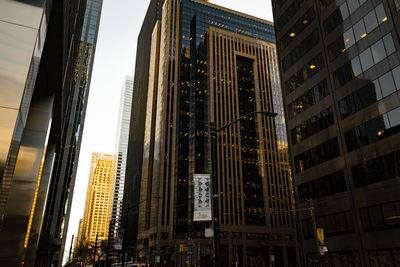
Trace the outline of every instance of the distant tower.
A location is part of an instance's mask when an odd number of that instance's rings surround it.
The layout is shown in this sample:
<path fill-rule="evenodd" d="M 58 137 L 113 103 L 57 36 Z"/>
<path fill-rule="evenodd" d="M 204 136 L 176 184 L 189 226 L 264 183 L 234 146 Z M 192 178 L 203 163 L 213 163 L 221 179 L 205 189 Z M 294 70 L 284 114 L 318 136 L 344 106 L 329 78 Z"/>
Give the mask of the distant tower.
<path fill-rule="evenodd" d="M 121 224 L 122 206 L 123 199 L 125 178 L 126 170 L 126 166 L 128 143 L 131 110 L 133 89 L 133 77 L 126 76 L 123 86 L 122 90 L 120 106 L 120 110 L 118 126 L 117 145 L 117 160 L 115 184 L 115 190 L 113 202 L 112 211 L 110 235 L 110 241 L 113 242 L 116 235 L 117 231 Z"/>
<path fill-rule="evenodd" d="M 81 239 L 85 242 L 89 242 L 94 243 L 97 237 L 98 242 L 108 239 L 109 228 L 109 224 L 111 217 L 112 205 L 114 189 L 115 175 L 115 166 L 116 164 L 115 155 L 111 154 L 97 153 L 93 153 L 92 156 L 89 181 L 87 193 L 83 223 L 81 230 Z"/>

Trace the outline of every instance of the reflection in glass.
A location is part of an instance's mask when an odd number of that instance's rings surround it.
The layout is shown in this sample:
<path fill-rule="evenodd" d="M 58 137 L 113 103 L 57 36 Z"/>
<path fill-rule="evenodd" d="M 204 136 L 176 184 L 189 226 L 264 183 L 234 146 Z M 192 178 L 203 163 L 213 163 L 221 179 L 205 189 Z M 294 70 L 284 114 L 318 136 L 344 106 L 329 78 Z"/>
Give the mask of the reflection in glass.
<path fill-rule="evenodd" d="M 393 40 L 392 35 L 390 32 L 389 34 L 384 37 L 383 39 L 385 46 L 387 55 L 389 55 L 395 52 L 396 51 Z"/>
<path fill-rule="evenodd" d="M 356 39 L 356 41 L 358 41 L 366 36 L 366 30 L 365 28 L 363 19 L 360 20 L 360 21 L 356 23 L 353 27 L 354 34 Z"/>
<path fill-rule="evenodd" d="M 359 57 L 356 57 L 351 60 L 351 64 L 353 71 L 354 75 L 357 76 L 362 73 L 362 71 L 360 63 Z"/>
<path fill-rule="evenodd" d="M 365 71 L 372 67 L 374 64 L 372 56 L 371 50 L 372 49 L 368 48 L 360 54 L 360 60 L 363 71 Z"/>
<path fill-rule="evenodd" d="M 373 57 L 375 63 L 377 63 L 384 59 L 386 56 L 384 45 L 382 39 L 375 43 L 375 44 L 371 46 L 371 49 Z"/>
<path fill-rule="evenodd" d="M 346 49 L 350 48 L 353 44 L 354 46 L 355 41 L 353 32 L 353 28 L 350 28 L 350 29 L 346 31 L 343 35 L 344 42 L 345 42 L 344 44 Z"/>
<path fill-rule="evenodd" d="M 373 9 L 371 12 L 367 14 L 364 18 L 365 25 L 367 32 L 368 33 L 369 33 L 378 26 L 378 22 L 376 17 L 375 12 Z"/>
<path fill-rule="evenodd" d="M 385 97 L 395 92 L 396 90 L 395 84 L 391 72 L 388 72 L 379 78 L 379 82 L 381 87 L 383 97 Z"/>

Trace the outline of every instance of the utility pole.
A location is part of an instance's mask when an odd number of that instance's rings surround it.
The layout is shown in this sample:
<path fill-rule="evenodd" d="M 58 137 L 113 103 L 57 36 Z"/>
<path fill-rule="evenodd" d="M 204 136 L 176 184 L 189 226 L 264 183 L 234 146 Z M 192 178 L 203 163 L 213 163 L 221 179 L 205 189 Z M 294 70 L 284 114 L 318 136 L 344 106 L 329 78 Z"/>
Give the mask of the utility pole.
<path fill-rule="evenodd" d="M 219 212 L 219 196 L 217 178 L 217 131 L 215 122 L 210 122 L 209 127 L 210 129 L 211 147 L 212 175 L 212 179 L 211 180 L 213 196 L 212 198 L 213 226 L 213 244 L 214 242 L 213 251 L 213 261 L 214 267 L 218 267 L 221 266 L 220 257 L 220 241 L 219 237 L 220 233 Z"/>
<path fill-rule="evenodd" d="M 111 234 L 111 230 L 112 220 L 110 220 L 109 224 L 109 228 L 107 241 L 106 250 L 106 267 L 108 266 L 109 249 L 110 238 Z"/>

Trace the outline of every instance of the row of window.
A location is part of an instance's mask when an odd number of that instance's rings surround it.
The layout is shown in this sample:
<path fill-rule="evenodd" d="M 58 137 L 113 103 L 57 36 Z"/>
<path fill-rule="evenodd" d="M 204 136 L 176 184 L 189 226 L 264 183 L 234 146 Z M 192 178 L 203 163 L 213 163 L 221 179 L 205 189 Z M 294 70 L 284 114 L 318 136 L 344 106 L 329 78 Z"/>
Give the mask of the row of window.
<path fill-rule="evenodd" d="M 307 80 L 313 76 L 320 71 L 323 67 L 323 60 L 321 54 L 319 54 L 311 60 L 306 64 L 297 72 L 293 75 L 286 81 L 285 82 L 285 89 L 286 95 L 290 94 L 292 92 L 297 88 L 303 84 Z"/>
<path fill-rule="evenodd" d="M 320 101 L 329 95 L 329 91 L 327 81 L 323 80 L 309 90 L 298 98 L 288 105 L 288 115 L 289 119 L 291 119 L 296 115 L 301 113 Z"/>
<path fill-rule="evenodd" d="M 352 59 L 351 62 L 355 77 L 364 72 L 390 55 L 396 51 L 391 32 L 389 33 L 370 47 L 360 53 L 360 55 Z"/>
<path fill-rule="evenodd" d="M 371 267 L 375 267 L 394 266 L 399 266 L 400 264 L 400 249 L 382 249 L 380 250 L 368 250 L 369 262 Z M 399 0 L 394 0 L 397 1 Z"/>
<path fill-rule="evenodd" d="M 363 38 L 364 38 L 371 32 L 380 24 L 388 20 L 382 3 L 379 5 L 360 20 L 351 27 L 342 35 L 328 46 L 328 50 L 329 60 L 332 61 L 338 57 L 358 41 Z"/>
<path fill-rule="evenodd" d="M 317 199 L 322 198 L 339 193 L 343 192 L 347 190 L 346 182 L 345 180 L 344 173 L 341 169 L 341 171 L 335 172 L 330 174 L 316 179 L 310 182 L 308 182 L 298 185 L 298 193 L 300 202 L 303 202 L 309 199 Z"/>
<path fill-rule="evenodd" d="M 367 145 L 375 143 L 400 131 L 400 107 L 399 107 L 386 113 L 355 127 L 345 133 L 346 144 L 348 152 L 349 152 Z"/>
<path fill-rule="evenodd" d="M 355 12 L 360 6 L 366 2 L 366 0 L 347 0 L 328 17 L 323 23 L 323 24 L 325 35 L 327 35 L 331 32 L 338 26 L 349 16 Z"/>
<path fill-rule="evenodd" d="M 310 118 L 291 130 L 292 145 L 299 143 L 305 139 L 325 129 L 334 124 L 334 120 L 333 111 L 332 107 L 330 107 Z"/>
<path fill-rule="evenodd" d="M 307 169 L 311 168 L 320 164 L 327 161 L 340 156 L 340 151 L 339 149 L 337 137 L 331 139 L 304 152 L 294 157 L 295 169 L 296 173 L 300 173 Z"/>
<path fill-rule="evenodd" d="M 396 228 L 400 228 L 400 201 L 391 202 L 362 208 L 361 207 L 360 213 L 363 230 L 366 232 L 383 230 Z"/>
<path fill-rule="evenodd" d="M 314 6 L 313 6 L 299 19 L 298 19 L 296 23 L 289 29 L 285 35 L 281 38 L 279 44 L 281 52 L 282 51 L 294 40 L 295 40 L 298 35 L 315 19 L 315 15 Z"/>
<path fill-rule="evenodd" d="M 322 257 L 322 265 L 320 266 L 329 267 L 361 267 L 361 262 L 359 254 L 357 251 L 344 251 L 340 252 L 337 251 L 333 252 L 329 252 Z M 315 262 L 317 262 L 321 259 L 321 255 L 314 253 L 316 254 L 308 254 L 307 257 L 307 266 L 315 266 Z"/>
<path fill-rule="evenodd" d="M 308 52 L 315 46 L 319 43 L 319 35 L 318 30 L 314 30 L 311 34 L 306 37 L 300 44 L 293 49 L 288 55 L 284 57 L 282 61 L 283 67 L 283 71 L 286 71 L 305 55 Z"/>
<path fill-rule="evenodd" d="M 325 236 L 329 237 L 330 236 L 340 235 L 352 233 L 354 232 L 354 226 L 350 210 L 338 213 L 320 216 L 316 216 L 317 226 L 319 228 L 323 228 Z M 302 223 L 303 235 L 305 239 L 314 238 L 314 229 L 311 218 L 303 219 Z"/>
<path fill-rule="evenodd" d="M 382 99 L 400 89 L 400 65 L 394 69 L 386 73 L 350 95 L 344 98 L 338 102 L 341 115 L 342 119 L 347 117 Z"/>
<path fill-rule="evenodd" d="M 294 0 L 292 4 L 285 10 L 278 20 L 276 26 L 278 30 L 281 30 L 293 17 L 301 8 L 307 0 Z"/>
<path fill-rule="evenodd" d="M 362 52 L 357 56 L 347 63 L 335 71 L 333 74 L 335 82 L 336 88 L 340 88 L 352 80 L 357 76 L 382 60 L 388 56 L 396 51 L 391 33 L 389 33 L 384 37 Z"/>
<path fill-rule="evenodd" d="M 353 178 L 354 187 L 358 188 L 361 187 L 376 183 L 395 178 L 400 176 L 400 151 L 397 151 L 360 163 L 351 167 L 351 170 Z"/>

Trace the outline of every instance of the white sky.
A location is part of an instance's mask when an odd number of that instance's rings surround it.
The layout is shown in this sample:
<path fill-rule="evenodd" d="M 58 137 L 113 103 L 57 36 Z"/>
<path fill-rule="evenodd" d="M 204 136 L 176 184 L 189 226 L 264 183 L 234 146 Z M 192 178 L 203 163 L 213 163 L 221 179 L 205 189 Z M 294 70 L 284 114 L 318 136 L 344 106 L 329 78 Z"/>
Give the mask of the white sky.
<path fill-rule="evenodd" d="M 120 96 L 125 75 L 133 75 L 134 71 L 137 38 L 150 0 L 104 0 L 94 65 L 92 76 L 90 92 L 84 129 L 73 200 L 64 257 L 68 257 L 72 235 L 77 235 L 79 219 L 83 217 L 87 186 L 92 152 L 100 152 L 115 153 L 117 126 Z M 211 2 L 232 9 L 271 21 L 273 20 L 270 0 L 211 0 Z"/>

